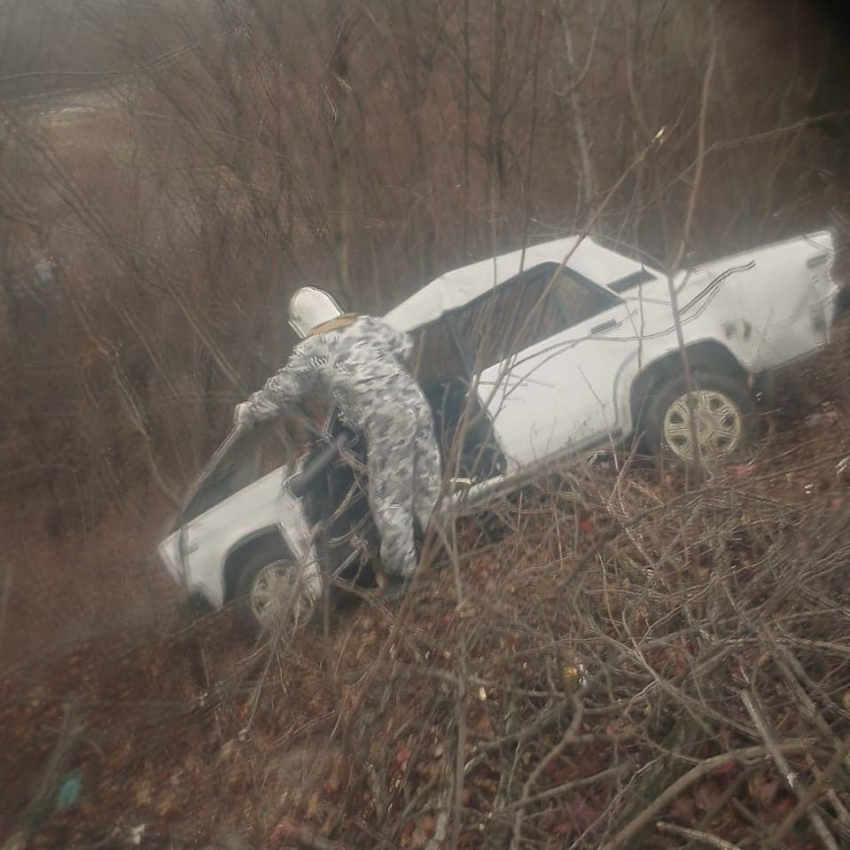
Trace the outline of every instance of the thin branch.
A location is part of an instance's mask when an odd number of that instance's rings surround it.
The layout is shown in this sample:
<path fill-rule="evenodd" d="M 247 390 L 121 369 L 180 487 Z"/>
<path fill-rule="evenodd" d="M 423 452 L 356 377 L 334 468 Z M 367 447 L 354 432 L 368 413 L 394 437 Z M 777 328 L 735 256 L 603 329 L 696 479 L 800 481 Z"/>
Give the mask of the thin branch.
<path fill-rule="evenodd" d="M 602 850 L 615 850 L 628 844 L 633 837 L 647 826 L 658 813 L 662 811 L 684 791 L 697 781 L 717 768 L 732 761 L 740 762 L 769 756 L 770 752 L 766 746 L 753 746 L 734 750 L 704 760 L 679 778 L 660 794 L 645 808 L 643 812 L 631 821 L 603 846 Z M 798 752 L 807 750 L 813 745 L 810 739 L 800 739 L 776 745 L 779 752 Z"/>
<path fill-rule="evenodd" d="M 694 387 L 678 304 L 678 295 L 672 274 L 679 268 L 686 250 L 702 178 L 702 153 L 705 149 L 708 101 L 716 56 L 717 46 L 716 37 L 712 37 L 709 58 L 703 80 L 698 129 L 698 165 L 690 195 L 678 253 L 667 275 L 668 289 L 678 348 L 681 356 L 686 395 L 692 451 L 693 471 L 698 483 L 702 477 L 700 449 L 693 394 Z M 714 36 L 714 28 L 712 24 L 712 36 Z"/>
<path fill-rule="evenodd" d="M 494 817 L 512 812 L 525 807 L 534 803 L 558 797 L 569 791 L 596 783 L 604 780 L 623 775 L 633 768 L 633 764 L 629 762 L 624 762 L 591 775 L 562 784 L 530 796 L 523 800 L 517 801 L 493 812 Z"/>
<path fill-rule="evenodd" d="M 698 830 L 684 827 L 671 823 L 660 821 L 655 824 L 660 831 L 675 835 L 715 847 L 721 850 L 742 850 L 739 846 L 708 833 Z"/>
<path fill-rule="evenodd" d="M 765 744 L 775 764 L 789 788 L 798 797 L 798 807 L 808 796 L 801 791 L 799 781 L 794 771 L 782 754 L 772 736 L 765 720 L 761 712 L 757 707 L 753 695 L 748 692 L 741 692 L 740 697 Z M 819 813 L 812 809 L 807 804 L 800 810 L 805 812 L 811 823 L 814 830 L 827 850 L 838 850 L 838 846 Z"/>
<path fill-rule="evenodd" d="M 531 790 L 536 784 L 542 774 L 553 760 L 559 757 L 566 747 L 574 742 L 582 722 L 584 707 L 582 700 L 576 696 L 572 700 L 574 712 L 571 721 L 560 742 L 556 745 L 541 759 L 524 784 L 513 825 L 513 835 L 511 845 L 512 850 L 518 850 L 521 844 L 522 825 L 525 814 L 525 810 L 531 797 Z"/>
<path fill-rule="evenodd" d="M 779 845 L 783 837 L 802 815 L 807 814 L 820 793 L 842 765 L 845 759 L 850 752 L 850 735 L 848 735 L 838 748 L 821 774 L 805 793 L 800 796 L 797 803 L 794 807 L 768 837 L 763 846 L 765 850 L 769 850 Z"/>

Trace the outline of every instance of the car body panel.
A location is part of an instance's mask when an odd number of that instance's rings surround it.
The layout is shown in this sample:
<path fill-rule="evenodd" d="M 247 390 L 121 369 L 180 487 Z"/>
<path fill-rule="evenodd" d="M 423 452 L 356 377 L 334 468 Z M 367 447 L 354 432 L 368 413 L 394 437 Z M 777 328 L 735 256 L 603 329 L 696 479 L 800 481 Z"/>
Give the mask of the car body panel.
<path fill-rule="evenodd" d="M 480 402 L 492 419 L 495 435 L 508 460 L 507 473 L 479 482 L 443 501 L 443 514 L 464 511 L 496 499 L 541 473 L 557 458 L 624 437 L 632 432 L 632 387 L 660 360 L 679 354 L 668 280 L 664 274 L 604 247 L 588 237 L 569 237 L 467 266 L 439 277 L 387 314 L 388 322 L 408 332 L 437 320 L 507 282 L 521 271 L 545 263 L 562 264 L 590 286 L 607 287 L 618 296 L 615 303 L 590 319 L 547 338 L 471 378 Z M 672 276 L 685 346 L 708 344 L 723 351 L 750 377 L 766 373 L 816 353 L 828 342 L 838 289 L 830 274 L 834 252 L 831 233 L 822 231 L 725 257 Z M 158 549 L 171 576 L 218 607 L 226 601 L 225 566 L 232 551 L 260 535 L 274 531 L 320 587 L 320 575 L 313 538 L 300 501 L 289 490 L 290 471 L 283 466 L 227 498 L 169 535 Z"/>
<path fill-rule="evenodd" d="M 510 473 L 545 457 L 574 450 L 618 429 L 611 377 L 620 362 L 631 350 L 632 331 L 628 324 L 628 307 L 620 303 L 588 320 L 529 347 L 510 360 L 484 370 L 480 375 L 477 387 L 480 402 L 490 415 L 497 439 L 508 460 Z"/>
<path fill-rule="evenodd" d="M 574 236 L 545 243 L 478 262 L 446 273 L 425 286 L 385 315 L 385 320 L 399 330 L 408 332 L 437 320 L 447 313 L 465 305 L 498 286 L 509 281 L 522 271 L 543 263 L 565 263 L 565 267 L 586 279 L 607 286 L 641 271 L 645 266 L 638 262 L 604 247 L 588 236 Z"/>
<path fill-rule="evenodd" d="M 189 593 L 199 594 L 216 608 L 225 602 L 225 566 L 230 555 L 235 549 L 267 533 L 276 533 L 297 562 L 312 574 L 317 574 L 316 557 L 311 534 L 300 500 L 292 495 L 286 485 L 289 474 L 287 467 L 280 467 L 239 491 L 169 535 L 160 545 L 160 555 L 172 575 L 183 584 Z"/>
<path fill-rule="evenodd" d="M 619 295 L 623 301 L 575 326 L 542 340 L 509 359 L 480 373 L 477 386 L 480 401 L 492 418 L 495 433 L 513 471 L 547 457 L 613 439 L 631 431 L 631 385 L 641 371 L 678 348 L 668 279 L 656 271 L 653 279 Z M 747 252 L 674 275 L 673 279 L 685 345 L 709 341 L 723 346 L 748 373 L 758 374 L 814 353 L 827 342 L 837 288 L 829 276 L 827 263 L 810 264 L 812 259 L 832 249 L 830 235 L 825 232 Z"/>

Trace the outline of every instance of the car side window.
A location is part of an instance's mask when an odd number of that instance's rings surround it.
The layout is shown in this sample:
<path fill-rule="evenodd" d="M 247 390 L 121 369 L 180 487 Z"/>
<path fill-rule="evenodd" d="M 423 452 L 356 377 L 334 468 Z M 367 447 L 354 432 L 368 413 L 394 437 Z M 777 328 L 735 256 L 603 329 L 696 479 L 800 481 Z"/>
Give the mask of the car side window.
<path fill-rule="evenodd" d="M 461 375 L 465 372 L 449 327 L 444 318 L 416 330 L 413 334 L 414 346 L 412 372 L 420 384 L 425 386 L 457 376 Z"/>
<path fill-rule="evenodd" d="M 602 288 L 581 281 L 563 269 L 553 283 L 553 296 L 559 301 L 561 309 L 567 321 L 566 327 L 571 327 L 581 323 L 614 306 L 619 300 Z"/>
<path fill-rule="evenodd" d="M 505 282 L 491 292 L 452 314 L 451 318 L 460 337 L 468 348 L 476 371 L 496 364 L 560 332 L 578 324 L 613 306 L 619 300 L 602 288 L 581 280 L 554 264 L 545 264 L 529 270 L 512 281 Z"/>

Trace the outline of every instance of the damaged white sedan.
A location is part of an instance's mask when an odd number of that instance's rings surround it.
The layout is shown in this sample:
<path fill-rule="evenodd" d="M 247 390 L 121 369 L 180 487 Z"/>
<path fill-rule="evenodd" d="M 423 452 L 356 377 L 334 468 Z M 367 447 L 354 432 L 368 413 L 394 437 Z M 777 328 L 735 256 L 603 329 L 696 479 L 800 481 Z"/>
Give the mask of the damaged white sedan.
<path fill-rule="evenodd" d="M 831 274 L 834 256 L 832 235 L 822 230 L 667 275 L 590 237 L 568 237 L 490 259 L 444 274 L 389 312 L 385 319 L 416 339 L 415 372 L 432 406 L 450 486 L 442 511 L 484 503 L 522 485 L 557 459 L 644 436 L 650 450 L 686 462 L 717 463 L 746 447 L 752 435 L 753 390 L 775 371 L 812 356 L 828 343 L 839 290 Z M 159 551 L 166 567 L 189 593 L 215 607 L 238 600 L 245 621 L 256 629 L 281 613 L 304 620 L 314 612 L 331 575 L 340 581 L 369 582 L 369 564 L 376 558 L 375 533 L 362 488 L 357 441 L 331 416 L 322 441 L 298 461 L 263 474 L 263 429 L 242 437 L 218 455 L 202 486 L 193 492 Z M 688 397 L 676 318 L 688 361 L 694 394 Z M 679 312 L 677 318 L 671 302 L 671 282 Z"/>

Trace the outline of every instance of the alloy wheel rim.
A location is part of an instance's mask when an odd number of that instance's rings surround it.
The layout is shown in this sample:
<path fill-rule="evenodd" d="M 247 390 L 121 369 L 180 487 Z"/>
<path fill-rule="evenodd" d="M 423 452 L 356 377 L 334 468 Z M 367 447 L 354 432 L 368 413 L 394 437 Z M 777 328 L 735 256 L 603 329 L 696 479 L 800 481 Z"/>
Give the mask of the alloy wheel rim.
<path fill-rule="evenodd" d="M 282 616 L 286 616 L 292 627 L 296 628 L 306 621 L 315 603 L 298 571 L 291 562 L 280 560 L 268 564 L 258 571 L 251 585 L 249 596 L 249 603 L 252 614 L 261 625 L 265 626 Z"/>
<path fill-rule="evenodd" d="M 739 446 L 743 432 L 743 418 L 739 407 L 724 393 L 714 390 L 697 390 L 692 393 L 693 406 L 700 457 L 711 462 L 721 461 L 733 453 Z M 694 449 L 688 405 L 688 397 L 686 392 L 671 403 L 664 416 L 663 431 L 665 442 L 676 456 L 687 461 L 694 460 Z"/>

